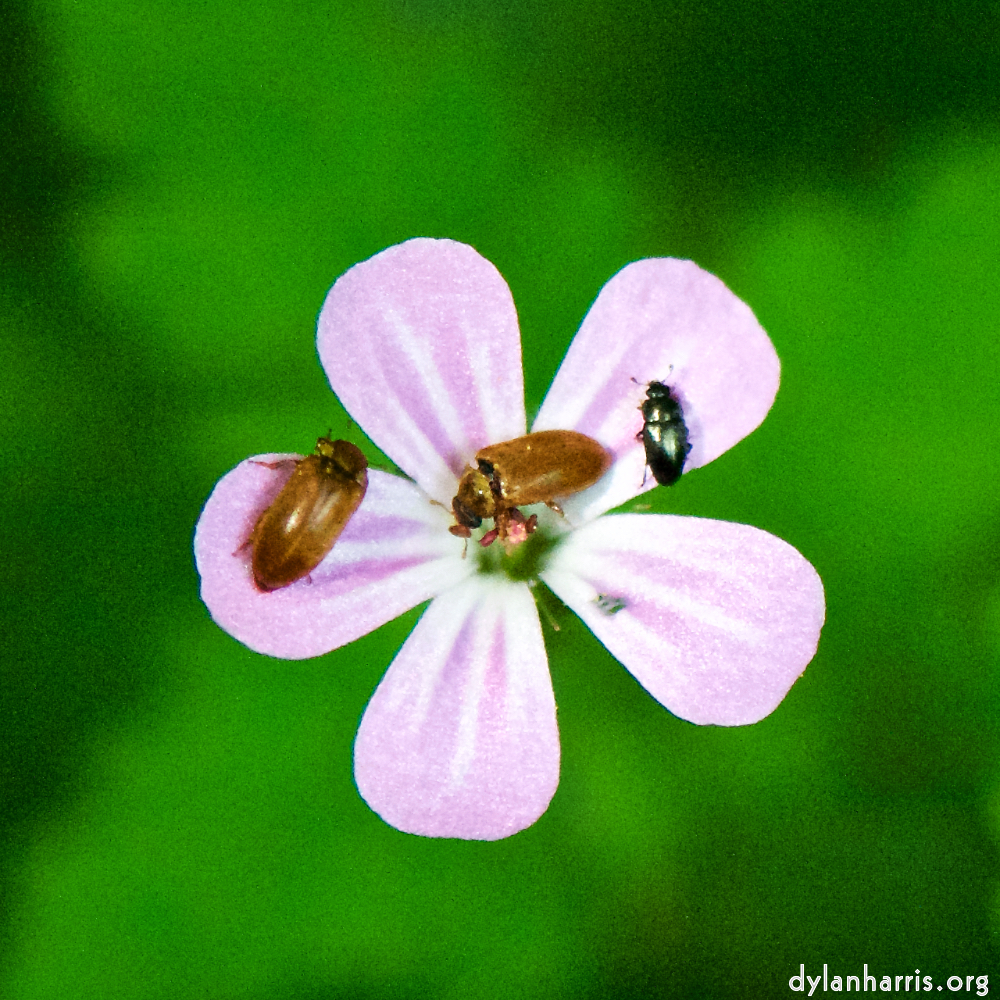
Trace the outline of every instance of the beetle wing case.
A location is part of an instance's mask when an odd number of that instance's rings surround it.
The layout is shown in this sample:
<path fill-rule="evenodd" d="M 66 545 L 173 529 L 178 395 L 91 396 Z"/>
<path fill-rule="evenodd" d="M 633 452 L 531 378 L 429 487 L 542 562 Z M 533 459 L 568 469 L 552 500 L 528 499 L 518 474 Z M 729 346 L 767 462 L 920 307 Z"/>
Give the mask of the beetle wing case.
<path fill-rule="evenodd" d="M 475 456 L 480 470 L 491 479 L 492 489 L 511 505 L 525 505 L 550 501 L 582 491 L 597 482 L 611 465 L 613 457 L 599 442 L 578 432 L 565 430 L 537 432 L 481 449 Z"/>

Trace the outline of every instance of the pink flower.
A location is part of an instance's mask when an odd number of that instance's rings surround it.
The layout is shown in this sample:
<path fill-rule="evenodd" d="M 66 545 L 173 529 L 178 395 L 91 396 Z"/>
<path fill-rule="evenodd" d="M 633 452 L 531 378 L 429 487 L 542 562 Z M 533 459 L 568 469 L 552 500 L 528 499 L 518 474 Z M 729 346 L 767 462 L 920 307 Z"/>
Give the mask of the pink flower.
<path fill-rule="evenodd" d="M 541 506 L 539 530 L 509 557 L 499 544 L 485 550 L 448 533 L 457 481 L 479 448 L 526 433 L 519 331 L 510 289 L 493 266 L 467 245 L 446 240 L 416 239 L 391 247 L 342 274 L 327 297 L 319 321 L 318 350 L 332 387 L 353 418 L 414 482 L 370 469 L 368 495 L 331 552 L 308 579 L 267 594 L 253 587 L 247 550 L 237 551 L 290 472 L 245 461 L 221 479 L 205 507 L 194 540 L 203 598 L 218 625 L 254 650 L 289 659 L 316 656 L 350 642 L 429 598 L 431 603 L 387 671 L 364 714 L 355 744 L 355 775 L 362 797 L 385 821 L 401 830 L 428 836 L 494 840 L 527 828 L 545 811 L 558 783 L 560 754 L 555 705 L 538 615 L 527 579 L 539 577 L 566 603 L 651 694 L 677 716 L 699 724 L 736 725 L 756 722 L 774 710 L 815 653 L 824 617 L 823 585 L 811 564 L 786 542 L 751 526 L 696 518 L 642 514 L 600 515 L 657 484 L 644 474 L 640 407 L 648 380 L 667 380 L 680 398 L 692 445 L 685 473 L 711 461 L 757 427 L 771 407 L 779 382 L 779 363 L 771 343 L 749 309 L 718 280 L 687 260 L 645 259 L 626 266 L 604 286 L 567 353 L 532 429 L 574 429 L 595 438 L 616 456 L 612 468 L 594 487 L 563 502 L 564 520 Z"/>

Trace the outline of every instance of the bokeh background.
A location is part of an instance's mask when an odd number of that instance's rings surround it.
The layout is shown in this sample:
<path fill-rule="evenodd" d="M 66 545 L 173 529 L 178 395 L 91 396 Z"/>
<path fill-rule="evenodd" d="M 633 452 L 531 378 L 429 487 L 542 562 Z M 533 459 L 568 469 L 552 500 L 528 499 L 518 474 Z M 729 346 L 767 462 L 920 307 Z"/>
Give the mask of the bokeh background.
<path fill-rule="evenodd" d="M 983 975 L 998 971 L 1000 472 L 1000 15 L 994 2 L 747 2 L 743 0 L 599 0 L 578 4 L 429 0 L 288 2 L 10 0 L 0 35 L 2 548 L 0 994 L 7 998 L 502 998 L 786 995 L 793 973 L 861 974 Z M 215 627 L 200 601 L 190 542 L 200 508 L 220 475 L 251 453 L 307 450 L 328 427 L 379 457 L 330 392 L 314 351 L 314 321 L 329 285 L 351 264 L 410 236 L 448 237 L 474 244 L 510 282 L 523 328 L 528 411 L 536 410 L 574 332 L 605 280 L 641 256 L 688 256 L 719 276 L 756 311 L 783 360 L 783 387 L 763 427 L 716 462 L 647 497 L 657 510 L 744 521 L 786 538 L 813 562 L 825 582 L 829 614 L 818 655 L 774 715 L 746 729 L 695 728 L 655 704 L 566 608 L 554 607 L 561 632 L 546 631 L 563 745 L 562 782 L 548 812 L 527 832 L 493 844 L 418 839 L 388 828 L 359 799 L 351 775 L 351 745 L 364 706 L 421 609 L 330 655 L 294 664 L 253 654 Z"/>

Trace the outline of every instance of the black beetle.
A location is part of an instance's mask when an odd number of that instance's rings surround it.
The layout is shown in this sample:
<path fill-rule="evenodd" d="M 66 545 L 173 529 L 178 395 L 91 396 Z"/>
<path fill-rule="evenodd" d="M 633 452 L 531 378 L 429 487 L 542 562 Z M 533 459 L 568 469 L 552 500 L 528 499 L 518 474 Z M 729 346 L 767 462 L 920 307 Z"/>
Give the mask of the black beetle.
<path fill-rule="evenodd" d="M 644 443 L 647 464 L 659 485 L 669 486 L 675 483 L 681 475 L 686 458 L 691 449 L 680 403 L 667 384 L 653 380 L 647 387 L 647 398 L 640 407 L 644 420 L 643 429 L 635 437 Z"/>

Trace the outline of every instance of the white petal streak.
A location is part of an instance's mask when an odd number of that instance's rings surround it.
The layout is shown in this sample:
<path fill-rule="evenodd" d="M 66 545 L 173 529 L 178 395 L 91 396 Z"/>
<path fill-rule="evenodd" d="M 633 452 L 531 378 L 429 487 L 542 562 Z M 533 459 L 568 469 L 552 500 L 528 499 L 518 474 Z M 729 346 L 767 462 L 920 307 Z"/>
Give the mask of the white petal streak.
<path fill-rule="evenodd" d="M 429 836 L 490 840 L 504 838 L 532 824 L 545 810 L 558 784 L 559 750 L 554 701 L 537 613 L 527 586 L 475 578 L 435 599 L 393 662 L 364 713 L 355 747 L 355 777 L 364 800 L 387 822 L 403 831 Z"/>
<path fill-rule="evenodd" d="M 702 724 L 737 725 L 759 721 L 775 708 L 815 654 L 825 611 L 822 583 L 810 563 L 784 541 L 751 526 L 705 519 L 646 515 L 623 515 L 604 517 L 567 537 L 542 577 L 655 698 L 680 717 Z"/>
<path fill-rule="evenodd" d="M 416 375 L 416 380 L 428 393 L 430 407 L 437 425 L 451 429 L 451 443 L 461 453 L 473 453 L 476 449 L 472 448 L 465 433 L 460 413 L 449 396 L 450 388 L 434 362 L 433 355 L 428 351 L 426 341 L 406 320 L 400 311 L 387 302 L 383 309 L 384 320 L 395 332 L 395 345 L 411 365 Z M 468 343 L 468 330 L 463 328 L 461 332 L 463 342 Z"/>
<path fill-rule="evenodd" d="M 337 280 L 327 297 L 319 318 L 317 347 L 330 383 L 340 400 L 373 441 L 432 496 L 444 504 L 452 500 L 456 480 L 477 450 L 490 443 L 525 433 L 520 340 L 516 313 L 510 291 L 497 269 L 467 245 L 448 240 L 415 239 L 390 248 L 351 268 Z"/>

